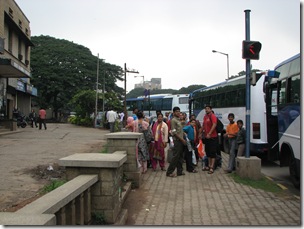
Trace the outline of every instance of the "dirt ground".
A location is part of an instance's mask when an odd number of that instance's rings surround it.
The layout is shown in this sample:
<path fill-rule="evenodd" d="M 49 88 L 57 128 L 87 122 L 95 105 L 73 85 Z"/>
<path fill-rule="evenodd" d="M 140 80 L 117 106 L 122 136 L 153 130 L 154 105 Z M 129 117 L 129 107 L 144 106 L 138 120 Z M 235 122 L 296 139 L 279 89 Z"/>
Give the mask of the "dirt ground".
<path fill-rule="evenodd" d="M 30 175 L 33 178 L 38 181 L 45 186 L 50 184 L 54 180 L 64 180 L 66 176 L 64 167 L 61 167 L 57 164 L 52 164 L 50 169 L 49 164 L 45 164 L 43 165 L 39 165 L 34 168 L 24 170 L 24 174 Z M 128 219 L 125 225 L 134 225 L 134 220 L 132 216 L 139 212 L 145 202 L 145 198 L 146 194 L 145 190 L 137 189 L 132 189 L 128 196 L 128 197 L 123 206 L 124 209 L 128 209 Z M 43 188 L 35 195 L 37 196 L 32 197 L 20 202 L 15 204 L 4 211 L 8 212 L 14 212 L 20 209 L 44 195 Z M 96 152 L 96 149 L 101 149 L 99 148 L 103 145 L 97 144 L 88 149 L 87 153 Z"/>
<path fill-rule="evenodd" d="M 50 164 L 45 164 L 39 165 L 34 168 L 28 169 L 24 169 L 23 174 L 29 176 L 39 182 L 39 184 L 44 186 L 44 187 L 52 183 L 52 181 L 57 180 L 65 180 L 66 176 L 65 172 L 65 168 L 60 166 L 57 163 L 53 163 L 50 168 Z M 19 202 L 17 196 L 16 199 L 15 204 L 8 208 L 2 210 L 8 212 L 14 212 L 18 210 L 28 204 L 34 201 L 45 194 L 43 191 L 43 187 L 36 193 L 36 195 L 27 199 L 23 201 Z M 98 150 L 102 148 L 103 143 L 99 143 L 94 145 L 93 145 L 86 151 L 83 153 L 87 153 L 96 152 L 97 149 Z M 6 195 L 8 196 L 11 194 L 9 193 Z"/>

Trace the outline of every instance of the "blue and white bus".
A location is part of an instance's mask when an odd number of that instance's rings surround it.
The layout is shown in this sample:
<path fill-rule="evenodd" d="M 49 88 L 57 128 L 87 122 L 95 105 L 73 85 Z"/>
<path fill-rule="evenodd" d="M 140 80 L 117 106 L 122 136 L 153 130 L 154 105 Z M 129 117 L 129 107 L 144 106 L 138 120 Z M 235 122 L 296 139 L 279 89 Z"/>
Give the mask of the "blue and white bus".
<path fill-rule="evenodd" d="M 300 131 L 301 105 L 300 107 L 301 93 L 301 87 L 300 83 L 301 79 L 300 69 L 300 54 L 298 54 L 277 65 L 274 70 L 280 74 L 275 78 L 271 78 L 269 77 L 264 86 L 265 92 L 266 111 L 267 117 L 267 127 L 271 152 L 271 159 L 280 163 L 280 166 L 289 166 L 290 175 L 293 183 L 296 187 L 300 187 L 300 165 L 301 155 L 300 142 L 301 138 Z"/>
<path fill-rule="evenodd" d="M 135 107 L 143 111 L 146 116 L 155 116 L 156 114 L 156 110 L 161 110 L 163 114 L 166 112 L 172 112 L 173 107 L 177 106 L 180 107 L 181 112 L 185 112 L 188 113 L 189 109 L 188 107 L 189 103 L 188 104 L 189 95 L 187 94 L 174 94 L 176 95 L 168 94 L 154 94 L 156 95 L 144 96 L 140 96 L 136 98 L 130 98 L 126 99 L 126 103 L 128 114 L 129 115 L 131 115 L 133 110 Z"/>
<path fill-rule="evenodd" d="M 215 114 L 223 123 L 225 128 L 229 124 L 228 115 L 230 113 L 234 113 L 235 117 L 235 121 L 242 120 L 246 129 L 246 76 L 245 75 L 227 80 L 217 84 L 199 89 L 192 92 L 189 97 L 189 114 L 194 114 L 201 123 L 205 114 L 205 105 L 211 105 Z M 263 156 L 268 153 L 268 147 L 266 125 L 266 110 L 263 95 L 263 88 L 265 75 L 262 75 L 257 81 L 255 86 L 251 86 L 251 99 L 250 97 L 251 104 L 250 123 L 251 127 L 250 140 L 250 151 L 252 155 Z M 220 135 L 220 144 L 223 151 L 228 153 L 228 142 Z"/>

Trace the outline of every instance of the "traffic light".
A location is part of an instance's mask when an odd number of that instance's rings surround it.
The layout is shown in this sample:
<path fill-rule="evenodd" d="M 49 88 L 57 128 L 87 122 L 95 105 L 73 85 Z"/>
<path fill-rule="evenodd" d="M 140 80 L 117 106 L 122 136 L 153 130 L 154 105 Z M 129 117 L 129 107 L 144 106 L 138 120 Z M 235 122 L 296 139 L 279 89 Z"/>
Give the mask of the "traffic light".
<path fill-rule="evenodd" d="M 261 43 L 257 41 L 246 41 L 244 40 L 242 44 L 242 58 L 245 59 L 251 59 L 258 60 L 259 58 L 259 53 L 261 49 Z"/>

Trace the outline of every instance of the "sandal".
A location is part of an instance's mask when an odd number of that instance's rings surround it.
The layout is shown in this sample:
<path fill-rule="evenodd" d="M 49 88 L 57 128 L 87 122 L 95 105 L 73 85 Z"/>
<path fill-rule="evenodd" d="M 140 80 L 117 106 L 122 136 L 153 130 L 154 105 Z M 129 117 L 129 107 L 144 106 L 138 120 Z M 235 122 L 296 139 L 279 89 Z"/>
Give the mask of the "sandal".
<path fill-rule="evenodd" d="M 213 174 L 214 172 L 214 171 L 211 167 L 210 170 L 209 169 L 208 174 Z"/>
<path fill-rule="evenodd" d="M 205 167 L 201 170 L 204 171 L 210 171 L 210 168 L 209 167 Z"/>

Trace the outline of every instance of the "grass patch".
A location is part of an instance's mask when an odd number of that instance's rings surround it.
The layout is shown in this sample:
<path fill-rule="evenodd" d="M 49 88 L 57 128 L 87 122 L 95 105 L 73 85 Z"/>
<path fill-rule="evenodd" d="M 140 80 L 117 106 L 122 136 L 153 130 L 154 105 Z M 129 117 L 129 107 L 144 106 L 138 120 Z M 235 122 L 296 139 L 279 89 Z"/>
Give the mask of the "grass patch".
<path fill-rule="evenodd" d="M 235 173 L 231 173 L 233 174 L 229 174 L 233 179 L 236 183 L 238 183 L 250 186 L 257 189 L 261 189 L 265 191 L 274 193 L 278 193 L 282 192 L 282 190 L 277 184 L 270 180 L 265 177 L 260 178 L 262 179 L 256 180 L 255 180 L 247 178 L 243 178 L 239 176 Z"/>
<path fill-rule="evenodd" d="M 105 144 L 100 152 L 100 153 L 105 154 L 109 153 L 108 152 L 108 146 L 109 145 Z"/>
<path fill-rule="evenodd" d="M 52 184 L 47 185 L 43 188 L 42 193 L 46 193 L 50 192 L 54 190 L 65 183 L 67 182 L 63 180 L 54 180 L 50 183 Z"/>

